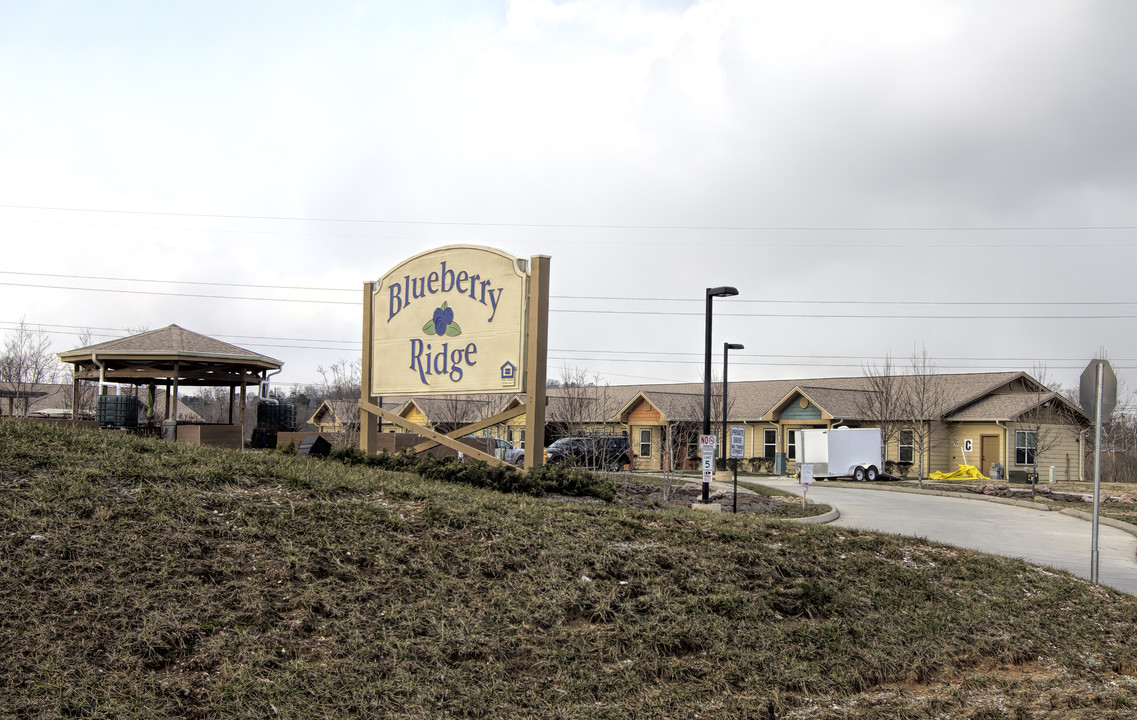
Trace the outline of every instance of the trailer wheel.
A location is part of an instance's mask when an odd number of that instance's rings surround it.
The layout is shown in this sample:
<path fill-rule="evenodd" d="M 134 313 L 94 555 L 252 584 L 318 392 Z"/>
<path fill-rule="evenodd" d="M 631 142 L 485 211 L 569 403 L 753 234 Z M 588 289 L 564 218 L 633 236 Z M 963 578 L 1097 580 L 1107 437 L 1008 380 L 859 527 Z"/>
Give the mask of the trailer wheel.
<path fill-rule="evenodd" d="M 879 470 L 874 466 L 870 466 L 866 472 L 866 477 L 867 481 L 872 482 L 877 481 Z"/>
<path fill-rule="evenodd" d="M 865 469 L 859 466 L 853 469 L 852 477 L 856 481 L 860 482 L 865 480 L 866 476 Z"/>

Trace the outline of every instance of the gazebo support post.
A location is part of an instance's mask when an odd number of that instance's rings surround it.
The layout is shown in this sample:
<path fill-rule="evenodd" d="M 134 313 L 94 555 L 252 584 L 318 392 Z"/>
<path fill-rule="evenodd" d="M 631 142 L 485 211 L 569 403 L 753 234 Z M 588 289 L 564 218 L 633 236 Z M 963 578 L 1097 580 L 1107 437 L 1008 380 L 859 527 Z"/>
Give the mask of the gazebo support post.
<path fill-rule="evenodd" d="M 240 392 L 240 401 L 239 422 L 242 432 L 242 438 L 245 424 L 246 408 L 246 386 L 243 380 L 242 382 Z"/>
<path fill-rule="evenodd" d="M 73 369 L 73 383 L 72 406 L 72 420 L 77 420 L 79 416 L 80 392 L 80 382 Z"/>
<path fill-rule="evenodd" d="M 163 420 L 170 420 L 171 395 L 171 385 L 167 382 L 164 388 L 164 411 Z"/>
<path fill-rule="evenodd" d="M 172 393 L 171 401 L 167 406 L 167 418 L 163 423 L 163 432 L 166 440 L 172 442 L 176 442 L 177 438 L 177 417 L 176 410 L 179 400 L 179 386 L 178 382 L 180 373 L 180 363 L 175 361 L 172 383 Z"/>
<path fill-rule="evenodd" d="M 228 412 L 228 425 L 234 425 L 234 411 L 235 389 L 234 385 L 229 385 Z"/>

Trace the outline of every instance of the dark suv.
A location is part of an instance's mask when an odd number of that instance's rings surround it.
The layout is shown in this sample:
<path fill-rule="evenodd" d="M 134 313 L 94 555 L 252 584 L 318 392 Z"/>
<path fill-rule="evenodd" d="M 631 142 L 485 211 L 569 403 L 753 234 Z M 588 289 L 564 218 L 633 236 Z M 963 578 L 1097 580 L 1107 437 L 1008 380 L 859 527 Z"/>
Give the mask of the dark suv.
<path fill-rule="evenodd" d="M 584 436 L 560 438 L 545 449 L 547 465 L 565 465 L 590 469 L 601 469 L 611 471 L 618 471 L 631 466 L 634 456 L 626 436 Z"/>

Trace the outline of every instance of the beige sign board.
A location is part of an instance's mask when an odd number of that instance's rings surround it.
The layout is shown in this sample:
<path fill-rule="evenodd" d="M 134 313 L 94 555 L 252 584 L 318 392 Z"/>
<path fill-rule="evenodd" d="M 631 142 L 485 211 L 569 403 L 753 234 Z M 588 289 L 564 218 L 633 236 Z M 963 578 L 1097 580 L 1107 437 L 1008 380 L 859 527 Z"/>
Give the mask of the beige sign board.
<path fill-rule="evenodd" d="M 371 394 L 376 396 L 406 394 L 416 395 L 524 391 L 528 275 L 526 261 L 489 247 L 463 245 L 438 248 L 405 260 L 383 276 L 372 293 L 371 334 L 372 351 Z"/>

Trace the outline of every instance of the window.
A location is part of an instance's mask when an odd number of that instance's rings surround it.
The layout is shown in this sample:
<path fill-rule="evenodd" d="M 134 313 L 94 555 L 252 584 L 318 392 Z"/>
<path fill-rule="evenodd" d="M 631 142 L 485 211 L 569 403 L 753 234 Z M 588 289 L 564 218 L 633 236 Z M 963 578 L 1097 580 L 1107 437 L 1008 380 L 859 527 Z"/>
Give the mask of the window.
<path fill-rule="evenodd" d="M 521 449 L 524 449 L 526 445 L 526 430 L 521 428 L 520 433 L 520 440 L 517 446 Z"/>
<path fill-rule="evenodd" d="M 1029 431 L 1017 430 L 1015 433 L 1015 464 L 1032 466 L 1036 464 L 1037 431 Z"/>
<path fill-rule="evenodd" d="M 642 428 L 640 431 L 640 438 L 639 457 L 651 457 L 652 453 L 652 428 Z"/>
<path fill-rule="evenodd" d="M 787 431 L 787 458 L 791 460 L 796 459 L 796 431 Z"/>
<path fill-rule="evenodd" d="M 914 430 L 910 429 L 902 429 L 899 431 L 898 450 L 898 461 L 901 463 L 914 463 Z"/>
<path fill-rule="evenodd" d="M 765 429 L 763 432 L 763 458 L 774 458 L 776 453 L 776 443 L 777 433 L 776 429 Z"/>

